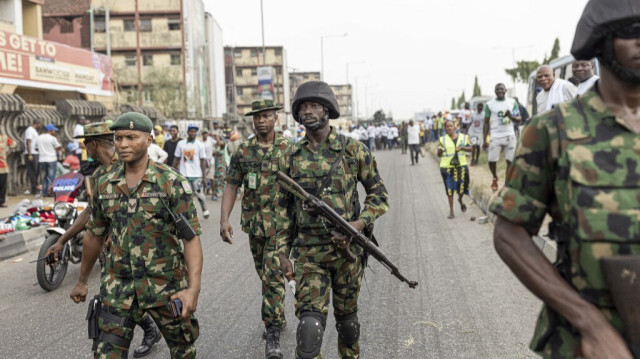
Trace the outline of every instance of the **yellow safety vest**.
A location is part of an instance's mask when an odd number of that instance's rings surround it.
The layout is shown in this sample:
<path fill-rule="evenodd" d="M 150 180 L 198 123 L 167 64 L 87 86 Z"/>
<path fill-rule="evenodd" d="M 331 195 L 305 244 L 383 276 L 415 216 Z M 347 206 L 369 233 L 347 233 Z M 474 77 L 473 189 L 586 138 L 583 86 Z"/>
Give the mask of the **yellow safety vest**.
<path fill-rule="evenodd" d="M 441 168 L 447 168 L 454 167 L 450 165 L 450 163 L 456 153 L 456 143 L 447 135 L 445 135 L 440 137 L 439 141 L 442 148 L 445 148 L 441 158 L 440 165 Z M 469 143 L 468 135 L 463 134 L 459 133 L 458 136 L 458 140 L 457 142 L 459 147 L 467 147 Z M 467 165 L 467 161 L 465 152 L 461 151 L 458 154 L 460 166 L 464 166 Z"/>

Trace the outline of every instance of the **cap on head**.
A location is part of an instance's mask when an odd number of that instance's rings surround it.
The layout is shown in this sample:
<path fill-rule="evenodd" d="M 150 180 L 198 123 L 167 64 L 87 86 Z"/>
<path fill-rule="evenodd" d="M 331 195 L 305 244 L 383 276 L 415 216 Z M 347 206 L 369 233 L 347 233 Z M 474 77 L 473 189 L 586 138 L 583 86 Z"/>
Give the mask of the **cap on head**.
<path fill-rule="evenodd" d="M 339 106 L 332 90 L 326 82 L 318 81 L 310 81 L 302 84 L 298 89 L 295 94 L 292 106 L 292 114 L 295 120 L 299 122 L 299 117 L 298 113 L 299 107 L 303 102 L 308 101 L 320 103 L 328 108 L 328 114 L 330 119 L 336 119 L 340 117 Z"/>
<path fill-rule="evenodd" d="M 118 117 L 114 124 L 109 128 L 113 131 L 122 130 L 132 130 L 144 132 L 151 133 L 153 128 L 153 124 L 151 120 L 145 115 L 140 113 L 134 112 L 128 112 Z"/>
<path fill-rule="evenodd" d="M 106 122 L 102 122 L 92 123 L 88 124 L 83 127 L 83 135 L 75 136 L 73 137 L 77 139 L 82 138 L 93 137 L 109 135 L 113 135 L 114 132 L 110 130 L 111 123 L 109 123 L 110 121 Z"/>
<path fill-rule="evenodd" d="M 58 131 L 58 128 L 52 124 L 48 124 L 45 126 L 45 130 L 48 131 Z"/>
<path fill-rule="evenodd" d="M 158 125 L 156 125 L 155 127 L 154 125 L 154 130 L 161 131 L 163 130 L 162 126 Z"/>
<path fill-rule="evenodd" d="M 209 133 L 209 130 L 207 128 L 203 128 L 200 132 L 201 132 L 201 134 Z"/>
<path fill-rule="evenodd" d="M 199 127 L 195 124 L 189 124 L 187 128 L 187 131 L 189 131 L 193 129 L 195 129 L 197 132 L 199 129 Z"/>
<path fill-rule="evenodd" d="M 67 146 L 67 150 L 70 152 L 72 152 L 79 148 L 79 147 L 76 143 L 72 142 L 70 142 Z"/>
<path fill-rule="evenodd" d="M 251 104 L 251 111 L 247 112 L 244 116 L 251 116 L 258 113 L 265 111 L 277 111 L 282 109 L 282 107 L 276 105 L 273 100 L 264 99 L 260 100 L 254 101 Z"/>
<path fill-rule="evenodd" d="M 597 56 L 596 51 L 600 46 L 601 41 L 617 30 L 631 23 L 640 21 L 640 2 L 636 0 L 618 0 L 614 1 L 606 0 L 590 0 L 587 4 L 579 21 L 576 30 L 574 39 L 571 50 L 571 54 L 578 60 L 589 60 Z"/>

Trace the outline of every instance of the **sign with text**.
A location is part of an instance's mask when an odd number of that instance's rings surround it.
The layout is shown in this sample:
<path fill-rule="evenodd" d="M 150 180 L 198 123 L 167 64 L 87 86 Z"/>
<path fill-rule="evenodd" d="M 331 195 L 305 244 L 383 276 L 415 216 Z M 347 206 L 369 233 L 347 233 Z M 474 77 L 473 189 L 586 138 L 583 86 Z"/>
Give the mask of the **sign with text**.
<path fill-rule="evenodd" d="M 111 60 L 108 56 L 95 53 L 82 49 L 0 30 L 0 83 L 63 91 L 76 91 L 88 94 L 107 96 L 111 96 L 111 85 L 110 81 L 112 72 Z"/>
<path fill-rule="evenodd" d="M 273 86 L 274 78 L 274 71 L 272 67 L 269 66 L 265 67 L 257 67 L 258 85 L 258 95 L 260 99 L 274 100 L 274 84 Z"/>

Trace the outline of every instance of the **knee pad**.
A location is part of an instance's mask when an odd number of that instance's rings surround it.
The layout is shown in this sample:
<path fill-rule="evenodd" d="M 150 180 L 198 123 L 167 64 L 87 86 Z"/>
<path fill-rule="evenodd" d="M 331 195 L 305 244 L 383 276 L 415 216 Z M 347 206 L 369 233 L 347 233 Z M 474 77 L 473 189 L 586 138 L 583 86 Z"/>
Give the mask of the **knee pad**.
<path fill-rule="evenodd" d="M 296 337 L 297 347 L 296 351 L 298 356 L 303 359 L 312 359 L 318 356 L 321 350 L 321 349 L 326 322 L 326 318 L 322 313 L 307 311 L 300 313 L 300 321 L 297 328 L 297 333 Z"/>
<path fill-rule="evenodd" d="M 358 321 L 357 312 L 353 313 L 343 317 L 336 316 L 336 329 L 340 338 L 344 342 L 349 345 L 351 345 L 357 342 L 359 338 L 360 334 L 360 325 Z"/>

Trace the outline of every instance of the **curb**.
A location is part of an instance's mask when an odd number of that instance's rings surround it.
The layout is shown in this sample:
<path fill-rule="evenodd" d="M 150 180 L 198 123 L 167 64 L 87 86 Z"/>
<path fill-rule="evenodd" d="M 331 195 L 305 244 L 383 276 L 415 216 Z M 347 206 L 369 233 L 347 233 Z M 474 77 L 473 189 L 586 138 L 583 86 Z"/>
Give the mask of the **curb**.
<path fill-rule="evenodd" d="M 28 230 L 17 232 L 12 232 L 0 237 L 5 239 L 0 240 L 0 260 L 4 260 L 27 252 L 39 248 L 45 240 L 47 232 L 45 227 L 37 227 Z"/>
<path fill-rule="evenodd" d="M 489 210 L 490 205 L 495 197 L 497 197 L 497 193 L 492 192 L 489 188 L 486 188 L 471 182 L 469 190 L 469 195 L 474 202 L 478 207 L 488 218 L 494 224 L 496 216 L 491 212 Z M 555 260 L 557 252 L 557 247 L 556 242 L 545 237 L 537 236 L 531 236 L 534 242 L 552 262 Z M 428 146 L 426 149 L 438 163 L 439 159 L 435 151 L 435 146 L 429 148 Z"/>

